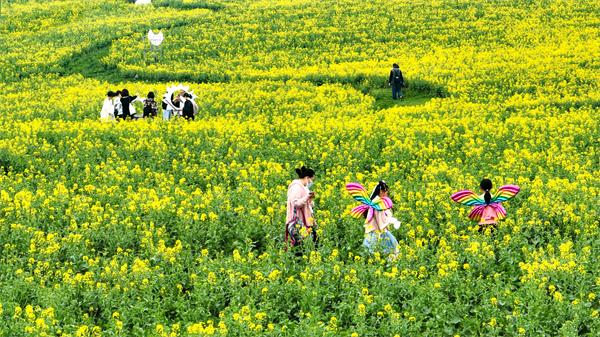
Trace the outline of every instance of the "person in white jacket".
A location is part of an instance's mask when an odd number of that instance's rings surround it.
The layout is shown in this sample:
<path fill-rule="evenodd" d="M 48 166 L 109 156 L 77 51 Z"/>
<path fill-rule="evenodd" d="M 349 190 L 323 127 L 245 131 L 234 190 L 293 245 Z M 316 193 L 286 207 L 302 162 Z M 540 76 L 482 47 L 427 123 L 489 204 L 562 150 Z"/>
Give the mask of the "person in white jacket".
<path fill-rule="evenodd" d="M 101 121 L 105 121 L 114 120 L 114 108 L 113 99 L 116 95 L 113 91 L 109 91 L 105 100 L 104 101 L 103 106 L 101 112 Z"/>

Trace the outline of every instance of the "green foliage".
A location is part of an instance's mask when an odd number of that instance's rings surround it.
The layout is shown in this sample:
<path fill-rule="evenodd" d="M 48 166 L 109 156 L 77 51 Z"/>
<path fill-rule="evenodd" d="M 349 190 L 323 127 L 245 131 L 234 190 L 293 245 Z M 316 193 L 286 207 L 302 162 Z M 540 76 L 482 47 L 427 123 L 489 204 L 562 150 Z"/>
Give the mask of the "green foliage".
<path fill-rule="evenodd" d="M 219 10 L 225 7 L 221 1 L 197 1 L 173 0 L 152 0 L 152 5 L 156 7 L 169 7 L 176 8 L 184 10 L 195 9 L 202 9 Z"/>

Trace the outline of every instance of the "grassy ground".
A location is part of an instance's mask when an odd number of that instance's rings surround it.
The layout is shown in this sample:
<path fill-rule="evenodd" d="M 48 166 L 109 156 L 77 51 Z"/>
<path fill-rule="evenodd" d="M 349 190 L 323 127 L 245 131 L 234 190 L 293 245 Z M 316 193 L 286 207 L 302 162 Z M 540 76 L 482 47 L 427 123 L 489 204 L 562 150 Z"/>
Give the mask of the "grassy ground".
<path fill-rule="evenodd" d="M 424 104 L 430 100 L 434 97 L 434 95 L 415 91 L 411 90 L 408 88 L 403 88 L 403 100 L 392 100 L 392 92 L 390 88 L 372 88 L 367 93 L 374 97 L 376 100 L 374 104 L 376 109 L 385 109 L 390 108 L 396 106 L 411 106 L 420 105 Z"/>
<path fill-rule="evenodd" d="M 109 52 L 109 45 L 91 50 L 86 53 L 82 53 L 73 57 L 68 63 L 63 65 L 64 73 L 65 75 L 76 74 L 80 74 L 87 78 L 92 78 L 113 83 L 118 83 L 132 79 L 127 79 L 122 76 L 116 67 L 109 67 L 100 61 L 103 57 L 107 56 Z"/>

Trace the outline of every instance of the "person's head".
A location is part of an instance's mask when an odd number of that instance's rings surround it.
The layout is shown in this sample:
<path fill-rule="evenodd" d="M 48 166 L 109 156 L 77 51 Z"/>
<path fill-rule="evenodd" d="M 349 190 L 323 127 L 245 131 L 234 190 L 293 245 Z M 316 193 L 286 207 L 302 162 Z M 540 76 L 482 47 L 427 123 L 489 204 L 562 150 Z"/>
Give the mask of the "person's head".
<path fill-rule="evenodd" d="M 310 184 L 314 181 L 315 175 L 315 171 L 309 168 L 303 166 L 300 168 L 295 169 L 295 170 L 298 175 L 299 179 L 305 186 Z"/>
<path fill-rule="evenodd" d="M 485 192 L 484 197 L 485 202 L 489 205 L 491 198 L 490 190 L 491 190 L 493 186 L 491 180 L 486 178 L 487 179 L 483 179 L 480 183 L 480 188 L 482 192 Z"/>
<path fill-rule="evenodd" d="M 399 68 L 399 65 L 395 63 L 393 64 L 393 68 Z"/>
<path fill-rule="evenodd" d="M 147 98 L 152 99 L 156 98 L 155 97 L 155 94 L 153 92 L 149 92 L 147 96 Z"/>
<path fill-rule="evenodd" d="M 128 89 L 124 89 L 121 91 L 121 95 L 124 97 L 130 96 L 129 95 Z"/>
<path fill-rule="evenodd" d="M 120 91 L 118 91 L 115 93 L 115 97 L 122 97 L 122 92 Z"/>
<path fill-rule="evenodd" d="M 383 180 L 378 182 L 378 183 L 372 192 L 370 198 L 372 201 L 375 197 L 379 196 L 380 198 L 384 197 L 388 197 L 389 192 L 389 188 L 387 184 Z"/>
<path fill-rule="evenodd" d="M 192 99 L 192 95 L 188 93 L 185 93 L 183 96 L 188 99 Z"/>
<path fill-rule="evenodd" d="M 186 91 L 182 89 L 180 89 L 180 96 L 184 96 L 186 93 Z"/>
<path fill-rule="evenodd" d="M 109 91 L 107 94 L 108 99 L 109 98 L 112 98 L 116 96 L 114 92 L 113 91 Z"/>

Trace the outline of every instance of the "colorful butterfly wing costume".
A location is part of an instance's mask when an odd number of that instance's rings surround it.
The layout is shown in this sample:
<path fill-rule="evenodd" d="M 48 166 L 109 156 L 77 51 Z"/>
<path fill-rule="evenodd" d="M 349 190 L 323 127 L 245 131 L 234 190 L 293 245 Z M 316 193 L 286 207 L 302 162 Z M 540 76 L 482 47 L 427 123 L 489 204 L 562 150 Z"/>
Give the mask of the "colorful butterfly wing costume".
<path fill-rule="evenodd" d="M 502 207 L 501 203 L 510 199 L 518 194 L 520 190 L 520 187 L 513 185 L 504 185 L 498 189 L 498 190 L 492 197 L 489 204 L 486 203 L 484 199 L 472 191 L 466 190 L 458 191 L 451 196 L 452 200 L 467 206 L 474 206 L 468 216 L 471 221 L 480 221 L 487 207 L 490 207 L 495 213 L 495 218 L 501 220 L 505 218 L 506 214 L 506 210 Z"/>
<path fill-rule="evenodd" d="M 357 183 L 350 183 L 345 186 L 350 195 L 356 200 L 362 203 L 362 205 L 360 205 L 351 210 L 351 216 L 355 218 L 360 218 L 367 211 L 367 216 L 365 222 L 366 225 L 368 223 L 373 219 L 374 211 L 384 211 L 392 208 L 393 204 L 390 198 L 384 197 L 378 199 L 374 201 L 370 200 L 370 199 L 366 190 L 363 186 Z"/>

